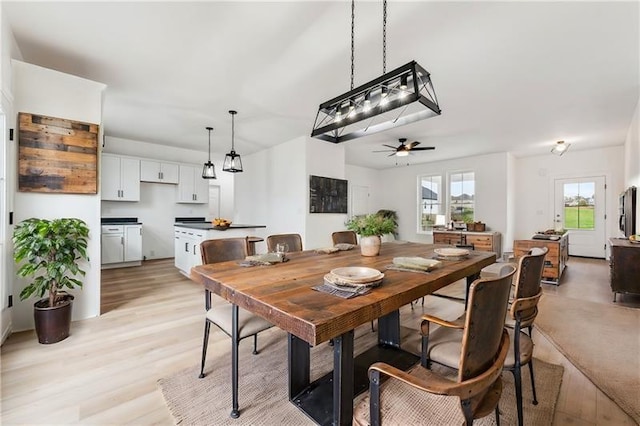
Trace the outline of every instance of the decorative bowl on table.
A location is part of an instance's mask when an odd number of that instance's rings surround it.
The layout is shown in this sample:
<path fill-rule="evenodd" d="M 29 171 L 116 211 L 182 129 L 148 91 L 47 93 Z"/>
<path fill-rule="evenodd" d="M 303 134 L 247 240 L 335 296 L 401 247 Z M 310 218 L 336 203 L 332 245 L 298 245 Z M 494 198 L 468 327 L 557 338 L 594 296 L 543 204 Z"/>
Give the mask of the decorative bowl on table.
<path fill-rule="evenodd" d="M 640 234 L 635 234 L 637 235 L 632 235 L 628 237 L 628 238 L 631 243 L 635 243 L 640 244 Z"/>

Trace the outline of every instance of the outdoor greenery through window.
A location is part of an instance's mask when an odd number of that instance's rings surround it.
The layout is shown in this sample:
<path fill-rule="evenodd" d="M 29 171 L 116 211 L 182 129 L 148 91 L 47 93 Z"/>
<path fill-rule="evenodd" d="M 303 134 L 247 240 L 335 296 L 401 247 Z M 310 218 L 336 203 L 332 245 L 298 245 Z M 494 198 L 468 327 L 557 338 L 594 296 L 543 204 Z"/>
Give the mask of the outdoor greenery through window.
<path fill-rule="evenodd" d="M 564 229 L 594 229 L 595 186 L 595 182 L 582 182 L 578 183 L 568 183 L 564 184 Z"/>
<path fill-rule="evenodd" d="M 474 172 L 462 172 L 460 173 L 454 173 L 450 174 L 450 220 L 457 222 L 474 222 L 475 190 L 475 176 Z"/>
<path fill-rule="evenodd" d="M 437 215 L 444 216 L 444 211 L 442 203 L 442 177 L 438 175 L 433 176 L 422 176 L 420 180 L 420 189 L 421 193 L 420 206 L 420 231 L 431 231 L 436 223 Z"/>

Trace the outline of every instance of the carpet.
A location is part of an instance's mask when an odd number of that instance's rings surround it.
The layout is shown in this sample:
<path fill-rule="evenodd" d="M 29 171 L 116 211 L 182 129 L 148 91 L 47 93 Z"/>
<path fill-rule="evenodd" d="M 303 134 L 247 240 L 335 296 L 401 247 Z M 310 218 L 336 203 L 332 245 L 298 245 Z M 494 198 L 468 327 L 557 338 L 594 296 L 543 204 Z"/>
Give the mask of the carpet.
<path fill-rule="evenodd" d="M 609 305 L 546 294 L 540 300 L 540 312 L 536 320 L 536 328 L 550 340 L 558 350 L 602 391 L 607 395 L 640 425 L 640 310 L 626 307 Z"/>
<path fill-rule="evenodd" d="M 198 380 L 199 366 L 194 366 L 159 380 L 159 386 L 176 424 L 185 425 L 310 425 L 315 424 L 287 400 L 287 342 L 286 333 L 274 328 L 259 335 L 260 355 L 251 355 L 251 338 L 240 344 L 240 369 L 239 400 L 241 416 L 235 420 L 228 417 L 231 409 L 230 356 L 229 351 L 207 359 L 206 377 Z M 535 359 L 535 368 L 539 405 L 531 405 L 531 390 L 528 372 L 523 373 L 524 413 L 526 425 L 548 425 L 552 423 L 556 403 L 562 379 L 563 367 L 546 363 Z M 517 418 L 512 373 L 504 372 L 504 390 L 501 402 L 501 425 L 517 425 Z M 325 343 L 311 350 L 312 381 L 332 369 L 332 347 Z M 355 353 L 359 353 L 374 343 L 376 336 L 367 325 L 356 330 L 354 339 Z M 415 347 L 417 331 L 402 327 L 403 341 L 407 341 L 407 348 Z M 495 425 L 495 416 L 489 416 L 474 424 Z"/>

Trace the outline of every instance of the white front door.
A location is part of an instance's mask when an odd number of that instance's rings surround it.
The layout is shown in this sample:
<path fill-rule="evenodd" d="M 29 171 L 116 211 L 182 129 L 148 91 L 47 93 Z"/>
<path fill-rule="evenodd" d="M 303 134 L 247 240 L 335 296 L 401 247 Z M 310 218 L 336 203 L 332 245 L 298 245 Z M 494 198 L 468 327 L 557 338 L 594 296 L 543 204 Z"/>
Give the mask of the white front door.
<path fill-rule="evenodd" d="M 554 213 L 555 229 L 562 228 L 568 230 L 569 250 L 569 255 L 599 258 L 605 258 L 606 253 L 605 232 L 605 176 L 592 176 L 586 177 L 563 179 L 556 179 L 554 195 L 555 201 Z"/>

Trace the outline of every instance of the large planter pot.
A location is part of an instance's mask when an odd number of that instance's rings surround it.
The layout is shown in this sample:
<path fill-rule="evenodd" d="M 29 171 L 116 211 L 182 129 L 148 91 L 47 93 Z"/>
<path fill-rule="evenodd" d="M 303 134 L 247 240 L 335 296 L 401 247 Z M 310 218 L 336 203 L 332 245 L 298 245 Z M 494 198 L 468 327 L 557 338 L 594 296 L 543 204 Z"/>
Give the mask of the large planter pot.
<path fill-rule="evenodd" d="M 361 237 L 360 240 L 361 254 L 364 256 L 375 256 L 379 255 L 381 243 L 381 239 L 380 236 L 368 236 L 364 237 Z"/>
<path fill-rule="evenodd" d="M 34 312 L 35 328 L 39 343 L 46 344 L 56 343 L 63 340 L 69 336 L 72 308 L 72 303 L 74 299 L 73 295 L 67 294 L 63 296 L 63 302 L 53 307 L 48 307 L 48 298 L 42 299 L 38 301 L 34 304 Z"/>

